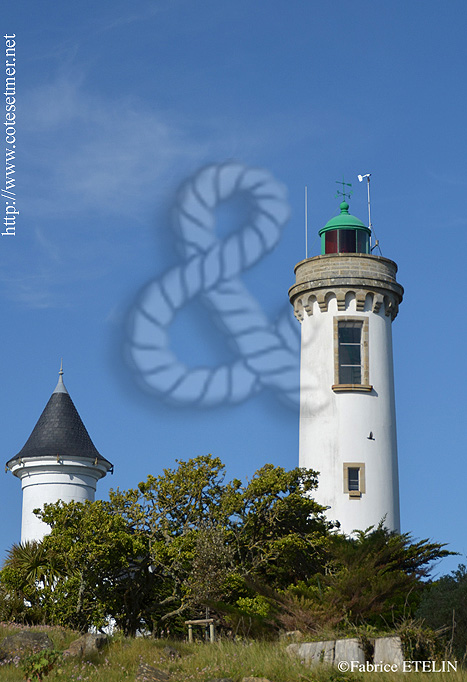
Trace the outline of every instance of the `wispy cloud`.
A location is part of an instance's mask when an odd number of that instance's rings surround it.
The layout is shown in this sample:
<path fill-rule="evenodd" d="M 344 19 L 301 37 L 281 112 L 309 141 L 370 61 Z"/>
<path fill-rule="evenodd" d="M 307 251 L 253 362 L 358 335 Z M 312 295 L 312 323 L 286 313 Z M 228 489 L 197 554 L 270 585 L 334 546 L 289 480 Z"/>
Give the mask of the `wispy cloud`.
<path fill-rule="evenodd" d="M 457 187 L 461 187 L 465 188 L 467 185 L 467 176 L 463 173 L 459 174 L 456 167 L 456 171 L 440 171 L 428 170 L 428 176 L 437 182 L 444 185 L 449 185 Z"/>
<path fill-rule="evenodd" d="M 181 166 L 182 175 L 202 158 L 208 148 L 194 140 L 179 126 L 168 120 L 166 115 L 130 98 L 113 98 L 87 91 L 83 78 L 62 76 L 47 85 L 24 93 L 22 104 L 22 143 L 21 178 L 18 186 L 21 196 L 19 233 L 28 238 L 15 244 L 16 248 L 2 258 L 0 284 L 5 297 L 29 308 L 42 309 L 69 305 L 69 294 L 86 291 L 86 282 L 101 280 L 122 262 L 122 249 L 128 249 L 127 241 L 122 245 L 115 237 L 116 230 L 142 223 L 144 215 L 157 203 L 157 193 Z"/>
<path fill-rule="evenodd" d="M 98 30 L 97 33 L 103 33 L 119 27 L 150 20 L 154 15 L 166 10 L 172 5 L 174 4 L 173 0 L 169 0 L 168 2 L 162 2 L 154 3 L 154 0 L 151 0 L 151 3 L 144 3 L 141 10 L 132 12 L 119 14 L 118 18 L 114 18 Z"/>
<path fill-rule="evenodd" d="M 54 308 L 58 305 L 63 306 L 64 302 L 60 296 L 51 289 L 49 280 L 41 274 L 33 274 L 29 276 L 22 276 L 14 277 L 2 275 L 1 280 L 3 294 L 6 298 L 27 308 L 36 309 L 45 309 Z"/>
<path fill-rule="evenodd" d="M 183 130 L 167 120 L 165 116 L 130 98 L 116 100 L 87 92 L 81 81 L 61 78 L 30 93 L 24 108 L 28 113 L 24 125 L 25 140 L 23 144 L 27 147 L 29 172 L 34 176 L 34 189 L 27 197 L 31 207 L 49 211 L 51 215 L 75 214 L 90 210 L 97 210 L 112 214 L 134 213 L 134 201 L 141 201 L 180 160 L 194 159 L 203 155 L 205 149 L 202 143 L 192 140 Z"/>
<path fill-rule="evenodd" d="M 44 232 L 43 228 L 36 227 L 34 231 L 35 236 L 37 243 L 40 247 L 45 255 L 51 260 L 57 262 L 57 263 L 62 261 L 62 255 L 59 248 L 58 244 L 49 239 Z"/>
<path fill-rule="evenodd" d="M 178 182 L 198 167 L 213 160 L 221 162 L 234 158 L 247 162 L 263 158 L 264 152 L 279 146 L 277 131 L 283 132 L 287 123 L 283 118 L 270 115 L 267 121 L 233 121 L 213 112 L 204 115 L 202 121 L 184 120 L 171 112 L 161 111 L 134 97 L 115 98 L 88 91 L 83 77 L 62 75 L 52 82 L 24 95 L 24 145 L 28 155 L 28 174 L 27 183 L 30 188 L 28 199 L 31 209 L 40 214 L 52 216 L 77 215 L 92 211 L 107 215 L 135 216 L 135 201 L 154 207 L 157 189 L 174 178 Z M 294 136 L 308 136 L 319 133 L 297 114 L 294 119 Z"/>
<path fill-rule="evenodd" d="M 89 91 L 84 76 L 61 76 L 23 95 L 22 142 L 24 156 L 21 185 L 22 198 L 21 215 L 23 231 L 28 231 L 29 238 L 24 247 L 27 251 L 28 264 L 18 256 L 17 266 L 10 260 L 0 278 L 8 297 L 31 307 L 41 308 L 68 305 L 66 291 L 72 288 L 75 294 L 84 290 L 83 282 L 102 279 L 122 264 L 122 251 L 128 248 L 128 241 L 121 241 L 116 234 L 136 225 L 152 228 L 146 220 L 160 202 L 173 200 L 174 187 L 201 166 L 214 159 L 221 162 L 233 157 L 242 158 L 245 147 L 253 157 L 244 161 L 251 162 L 270 147 L 274 125 L 242 126 L 235 129 L 225 121 L 213 114 L 202 121 L 185 121 L 135 98 L 125 96 L 115 97 Z M 10 276 L 24 271 L 25 277 L 11 286 Z"/>

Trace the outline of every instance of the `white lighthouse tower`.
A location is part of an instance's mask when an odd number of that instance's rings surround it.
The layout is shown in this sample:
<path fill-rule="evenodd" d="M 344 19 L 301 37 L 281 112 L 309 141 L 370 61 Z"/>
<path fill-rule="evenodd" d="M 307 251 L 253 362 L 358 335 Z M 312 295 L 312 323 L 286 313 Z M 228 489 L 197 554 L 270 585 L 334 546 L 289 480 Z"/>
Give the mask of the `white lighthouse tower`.
<path fill-rule="evenodd" d="M 349 204 L 344 200 L 340 205 L 340 215 L 332 219 L 320 230 L 321 254 L 298 263 L 295 268 L 296 282 L 288 292 L 301 327 L 300 414 L 300 466 L 319 471 L 319 485 L 315 496 L 317 501 L 329 508 L 327 517 L 340 522 L 342 530 L 347 534 L 376 525 L 382 520 L 388 529 L 400 531 L 400 523 L 394 385 L 391 323 L 396 317 L 404 290 L 396 281 L 397 266 L 392 260 L 370 254 L 370 229 L 357 218 L 349 214 Z"/>
<path fill-rule="evenodd" d="M 46 503 L 77 501 L 94 500 L 97 481 L 113 469 L 113 465 L 98 453 L 66 389 L 62 379 L 63 371 L 62 366 L 59 373 L 59 381 L 30 436 L 21 451 L 7 462 L 6 467 L 21 480 L 23 494 L 21 542 L 32 541 L 40 541 L 49 529 L 32 511 L 41 507 Z"/>

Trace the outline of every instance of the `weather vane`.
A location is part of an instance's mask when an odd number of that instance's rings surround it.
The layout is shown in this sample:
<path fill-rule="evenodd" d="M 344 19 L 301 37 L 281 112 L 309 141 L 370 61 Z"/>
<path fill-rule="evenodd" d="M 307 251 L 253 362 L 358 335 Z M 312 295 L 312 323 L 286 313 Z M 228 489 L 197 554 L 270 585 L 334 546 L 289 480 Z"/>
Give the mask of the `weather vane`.
<path fill-rule="evenodd" d="M 336 181 L 337 184 L 342 184 L 342 192 L 341 190 L 337 190 L 337 194 L 335 196 L 337 197 L 342 196 L 344 201 L 345 201 L 347 196 L 349 199 L 353 192 L 350 190 L 346 190 L 346 187 L 352 188 L 352 184 L 350 183 L 345 183 L 344 178 L 344 176 L 342 181 Z"/>

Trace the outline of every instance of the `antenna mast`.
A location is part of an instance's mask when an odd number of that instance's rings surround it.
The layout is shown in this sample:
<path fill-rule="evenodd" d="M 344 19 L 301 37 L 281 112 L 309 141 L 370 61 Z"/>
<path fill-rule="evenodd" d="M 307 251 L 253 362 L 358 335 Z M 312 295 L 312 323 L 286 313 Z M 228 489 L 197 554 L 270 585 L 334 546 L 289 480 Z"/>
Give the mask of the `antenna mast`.
<path fill-rule="evenodd" d="M 305 254 L 306 260 L 308 257 L 308 240 L 307 211 L 307 186 L 305 186 Z"/>
<path fill-rule="evenodd" d="M 368 218 L 369 226 L 370 230 L 372 230 L 371 217 L 371 212 L 370 191 L 370 178 L 371 174 L 367 174 L 367 183 L 368 203 Z"/>
<path fill-rule="evenodd" d="M 373 230 L 371 220 L 371 213 L 370 190 L 370 181 L 371 173 L 367 173 L 369 174 L 362 175 L 358 175 L 358 179 L 361 183 L 365 177 L 367 180 L 368 213 L 368 226 L 371 232 L 371 237 L 369 238 L 373 237 Z M 377 243 L 375 243 L 376 247 Z M 371 243 L 370 246 L 371 248 Z"/>

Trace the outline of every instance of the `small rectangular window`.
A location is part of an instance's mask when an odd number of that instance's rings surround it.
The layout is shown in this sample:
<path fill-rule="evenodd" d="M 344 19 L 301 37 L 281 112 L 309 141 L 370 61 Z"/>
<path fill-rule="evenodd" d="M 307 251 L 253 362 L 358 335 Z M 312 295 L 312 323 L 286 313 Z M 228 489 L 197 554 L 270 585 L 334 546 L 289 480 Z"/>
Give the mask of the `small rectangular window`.
<path fill-rule="evenodd" d="M 358 321 L 347 321 L 338 322 L 339 368 L 339 384 L 362 384 L 361 347 L 362 329 L 363 323 Z"/>
<path fill-rule="evenodd" d="M 349 495 L 349 498 L 354 499 L 360 499 L 366 491 L 365 474 L 365 464 L 361 462 L 349 462 L 343 464 L 343 492 Z"/>
<path fill-rule="evenodd" d="M 354 491 L 359 491 L 360 487 L 359 486 L 359 468 L 355 467 L 349 467 L 347 471 L 348 473 L 348 488 L 349 492 Z"/>

